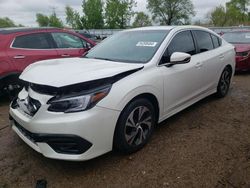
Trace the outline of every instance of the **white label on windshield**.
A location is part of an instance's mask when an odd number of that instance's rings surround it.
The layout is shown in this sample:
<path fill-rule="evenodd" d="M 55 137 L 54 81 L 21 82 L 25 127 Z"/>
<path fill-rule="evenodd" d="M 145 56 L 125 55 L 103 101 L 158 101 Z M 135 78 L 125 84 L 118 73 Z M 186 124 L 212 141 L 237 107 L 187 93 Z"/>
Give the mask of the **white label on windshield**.
<path fill-rule="evenodd" d="M 250 37 L 250 35 L 248 34 L 244 36 L 246 37 L 244 38 L 249 39 Z"/>
<path fill-rule="evenodd" d="M 139 47 L 155 47 L 157 44 L 157 42 L 151 42 L 141 41 L 137 43 L 136 46 Z"/>

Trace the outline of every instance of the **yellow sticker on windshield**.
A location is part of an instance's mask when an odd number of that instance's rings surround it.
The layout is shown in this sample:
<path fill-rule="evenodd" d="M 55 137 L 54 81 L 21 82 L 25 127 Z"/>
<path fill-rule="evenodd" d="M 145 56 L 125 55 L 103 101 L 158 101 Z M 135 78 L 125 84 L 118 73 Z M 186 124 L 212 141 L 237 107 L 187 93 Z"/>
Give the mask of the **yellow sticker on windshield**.
<path fill-rule="evenodd" d="M 157 44 L 157 42 L 149 42 L 145 41 L 141 41 L 137 43 L 136 46 L 139 47 L 155 47 Z"/>

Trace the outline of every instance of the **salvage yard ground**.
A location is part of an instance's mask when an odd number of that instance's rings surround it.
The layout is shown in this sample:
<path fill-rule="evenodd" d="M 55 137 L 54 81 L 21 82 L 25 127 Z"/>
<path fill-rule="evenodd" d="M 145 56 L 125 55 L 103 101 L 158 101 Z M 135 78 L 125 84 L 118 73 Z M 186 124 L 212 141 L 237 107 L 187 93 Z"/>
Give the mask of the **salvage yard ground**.
<path fill-rule="evenodd" d="M 218 99 L 213 96 L 207 98 L 162 123 L 156 130 L 152 139 L 147 146 L 140 151 L 134 154 L 125 156 L 115 152 L 112 152 L 93 160 L 85 162 L 71 162 L 48 159 L 39 154 L 26 145 L 11 129 L 8 125 L 8 103 L 2 100 L 0 104 L 0 188 L 17 187 L 35 187 L 37 180 L 45 179 L 50 187 L 154 187 L 209 187 L 223 188 L 226 187 L 232 188 L 250 188 L 250 73 L 235 75 L 233 82 L 232 87 L 227 97 L 222 99 Z"/>

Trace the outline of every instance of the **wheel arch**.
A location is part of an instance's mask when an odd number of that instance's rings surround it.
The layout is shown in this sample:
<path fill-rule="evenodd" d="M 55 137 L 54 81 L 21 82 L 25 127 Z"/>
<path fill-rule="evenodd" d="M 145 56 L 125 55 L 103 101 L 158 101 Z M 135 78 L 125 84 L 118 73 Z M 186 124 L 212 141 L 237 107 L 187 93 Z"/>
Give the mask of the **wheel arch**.
<path fill-rule="evenodd" d="M 226 64 L 222 70 L 219 76 L 219 80 L 220 80 L 221 76 L 223 72 L 226 68 L 230 68 L 229 69 L 231 73 L 231 82 L 234 74 L 234 70 L 231 64 Z M 219 81 L 218 81 L 218 82 L 219 82 Z"/>
<path fill-rule="evenodd" d="M 230 69 L 231 73 L 233 73 L 233 69 L 231 65 L 229 64 L 227 64 L 224 69 L 228 67 Z"/>
<path fill-rule="evenodd" d="M 151 102 L 154 107 L 156 115 L 156 120 L 158 123 L 159 117 L 160 108 L 159 106 L 159 102 L 155 95 L 151 93 L 143 93 L 141 94 L 140 94 L 133 98 L 131 101 L 141 98 L 145 98 L 146 99 L 150 102 Z"/>
<path fill-rule="evenodd" d="M 156 96 L 153 94 L 149 92 L 145 92 L 145 93 L 138 94 L 135 96 L 129 101 L 127 103 L 123 108 L 122 111 L 132 102 L 138 99 L 139 99 L 143 98 L 149 100 L 147 101 L 151 102 L 154 107 L 156 115 L 156 121 L 158 122 L 160 114 L 160 107 L 159 102 Z"/>
<path fill-rule="evenodd" d="M 124 111 L 127 107 L 128 105 L 137 100 L 141 99 L 145 99 L 149 101 L 153 106 L 155 110 L 156 115 L 155 120 L 155 124 L 157 124 L 159 119 L 159 113 L 160 109 L 159 104 L 157 97 L 154 94 L 147 92 L 143 93 L 141 93 L 135 96 L 126 104 L 122 110 L 116 123 L 114 132 L 113 137 L 113 149 L 117 149 L 117 145 L 115 144 L 118 140 L 119 137 L 116 137 L 119 125 L 119 122 L 122 116 L 121 116 Z"/>

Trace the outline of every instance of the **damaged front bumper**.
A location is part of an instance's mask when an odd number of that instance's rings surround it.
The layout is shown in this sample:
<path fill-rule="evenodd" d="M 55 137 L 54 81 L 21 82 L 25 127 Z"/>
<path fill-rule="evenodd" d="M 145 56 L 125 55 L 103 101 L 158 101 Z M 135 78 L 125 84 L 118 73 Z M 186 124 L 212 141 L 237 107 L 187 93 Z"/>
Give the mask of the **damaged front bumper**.
<path fill-rule="evenodd" d="M 113 136 L 115 128 L 120 112 L 113 110 L 96 106 L 90 110 L 74 113 L 63 113 L 49 112 L 46 102 L 51 96 L 45 96 L 34 92 L 28 93 L 32 98 L 41 102 L 41 106 L 34 116 L 30 116 L 22 110 L 22 108 L 11 105 L 10 110 L 10 119 L 12 128 L 19 136 L 23 140 L 31 147 L 38 152 L 49 158 L 65 160 L 73 160 L 78 161 L 91 159 L 108 152 L 112 150 L 113 144 Z"/>

